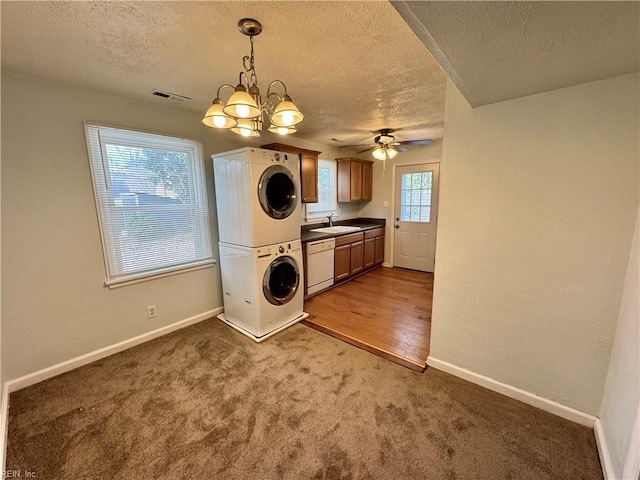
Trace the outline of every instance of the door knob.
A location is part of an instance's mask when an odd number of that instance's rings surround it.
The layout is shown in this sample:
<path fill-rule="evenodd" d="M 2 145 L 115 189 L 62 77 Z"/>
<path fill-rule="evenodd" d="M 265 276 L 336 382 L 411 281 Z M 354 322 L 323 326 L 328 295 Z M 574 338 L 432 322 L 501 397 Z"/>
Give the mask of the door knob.
<path fill-rule="evenodd" d="M 399 225 L 396 225 L 394 226 L 396 230 L 397 229 L 399 228 Z"/>

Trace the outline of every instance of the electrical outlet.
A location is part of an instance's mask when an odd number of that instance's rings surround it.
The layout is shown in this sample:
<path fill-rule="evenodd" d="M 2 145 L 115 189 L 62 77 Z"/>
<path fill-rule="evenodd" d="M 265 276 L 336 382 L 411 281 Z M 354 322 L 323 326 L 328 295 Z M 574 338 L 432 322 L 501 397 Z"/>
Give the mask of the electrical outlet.
<path fill-rule="evenodd" d="M 154 318 L 157 316 L 156 305 L 150 305 L 152 306 L 147 306 L 147 318 Z"/>

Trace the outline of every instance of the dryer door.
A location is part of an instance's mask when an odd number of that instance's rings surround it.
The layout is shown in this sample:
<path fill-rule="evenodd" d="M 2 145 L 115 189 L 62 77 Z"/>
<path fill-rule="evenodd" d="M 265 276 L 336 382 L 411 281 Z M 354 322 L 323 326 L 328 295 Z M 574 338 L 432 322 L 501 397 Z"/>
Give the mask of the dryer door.
<path fill-rule="evenodd" d="M 296 211 L 297 203 L 297 187 L 294 177 L 288 169 L 280 165 L 273 165 L 266 169 L 261 176 L 258 186 L 258 196 L 260 204 L 266 214 L 275 219 L 283 219 L 288 217 Z"/>
<path fill-rule="evenodd" d="M 267 300 L 274 305 L 283 305 L 289 302 L 296 294 L 300 284 L 300 273 L 296 262 L 291 256 L 283 256 L 274 260 L 266 269 L 263 279 L 263 292 Z"/>

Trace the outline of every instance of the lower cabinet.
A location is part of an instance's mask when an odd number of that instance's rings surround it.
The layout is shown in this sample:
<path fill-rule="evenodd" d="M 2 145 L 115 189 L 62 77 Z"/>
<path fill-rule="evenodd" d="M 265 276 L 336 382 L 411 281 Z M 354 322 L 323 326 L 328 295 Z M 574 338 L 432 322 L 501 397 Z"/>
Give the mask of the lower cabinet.
<path fill-rule="evenodd" d="M 376 238 L 369 238 L 364 240 L 364 268 L 367 269 L 373 267 L 375 264 L 375 256 Z"/>
<path fill-rule="evenodd" d="M 351 274 L 351 250 L 350 245 L 346 244 L 335 248 L 334 253 L 334 282 L 337 283 L 348 278 Z"/>
<path fill-rule="evenodd" d="M 384 228 L 377 228 L 361 232 L 340 236 L 335 238 L 336 244 L 334 255 L 334 281 L 336 284 L 344 281 L 351 277 L 359 274 L 384 262 Z"/>
<path fill-rule="evenodd" d="M 376 228 L 364 232 L 365 242 L 365 268 L 371 268 L 384 262 L 384 254 L 385 232 L 384 228 Z"/>
<path fill-rule="evenodd" d="M 363 240 L 351 244 L 351 275 L 356 275 L 364 270 L 363 261 Z"/>
<path fill-rule="evenodd" d="M 375 237 L 375 248 L 374 261 L 374 265 L 378 265 L 384 263 L 384 253 L 385 243 L 384 230 L 380 236 Z"/>

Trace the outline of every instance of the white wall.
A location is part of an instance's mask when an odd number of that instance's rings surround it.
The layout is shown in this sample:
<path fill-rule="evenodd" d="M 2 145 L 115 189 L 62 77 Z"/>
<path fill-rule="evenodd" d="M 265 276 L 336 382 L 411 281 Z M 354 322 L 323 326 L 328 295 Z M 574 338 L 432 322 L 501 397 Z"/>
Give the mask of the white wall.
<path fill-rule="evenodd" d="M 394 233 L 394 213 L 393 209 L 394 203 L 393 193 L 394 171 L 394 166 L 436 162 L 440 162 L 442 158 L 442 141 L 439 140 L 428 146 L 410 146 L 407 152 L 399 153 L 394 159 L 386 161 L 386 167 L 383 173 L 383 163 L 376 160 L 373 165 L 372 200 L 363 206 L 359 216 L 365 217 L 386 219 L 385 244 L 385 263 L 392 264 L 391 243 L 391 238 Z M 358 157 L 372 160 L 373 156 L 364 154 Z M 389 202 L 389 206 L 385 207 L 383 202 Z"/>
<path fill-rule="evenodd" d="M 12 75 L 3 74 L 2 81 L 2 310 L 2 378 L 7 381 L 222 306 L 219 266 L 111 290 L 104 287 L 105 272 L 83 127 L 84 120 L 195 138 L 204 143 L 214 246 L 217 242 L 210 155 L 249 144 L 256 146 L 277 141 L 319 151 L 333 159 L 343 153 L 317 143 L 269 134 L 247 142 L 232 133 L 215 131 L 201 125 L 199 114 L 165 104 L 160 100 L 140 101 Z M 146 319 L 146 305 L 158 305 L 158 318 Z"/>
<path fill-rule="evenodd" d="M 600 417 L 614 473 L 615 479 L 637 479 L 638 465 L 638 421 L 636 417 L 640 411 L 640 282 L 639 278 L 640 262 L 639 246 L 640 232 L 640 219 L 637 219 L 632 249 L 629 259 L 623 294 L 618 316 L 617 328 L 607 375 Z M 627 457 L 634 465 L 629 464 L 627 475 L 624 474 Z M 632 447 L 632 436 L 636 429 L 636 444 Z"/>
<path fill-rule="evenodd" d="M 639 128 L 638 111 L 638 73 L 472 109 L 450 81 L 447 88 L 443 158 L 441 169 L 439 226 L 437 242 L 431 356 L 596 416 L 599 412 L 638 206 Z"/>

